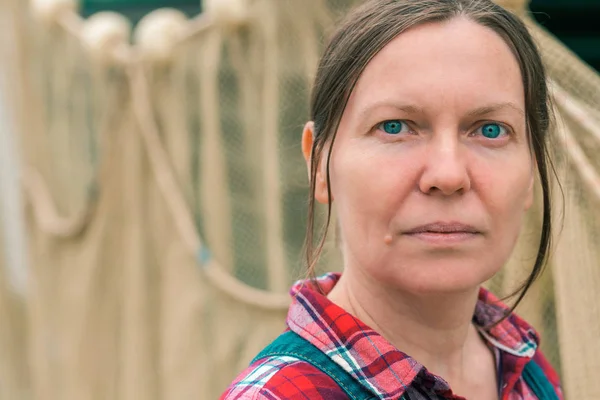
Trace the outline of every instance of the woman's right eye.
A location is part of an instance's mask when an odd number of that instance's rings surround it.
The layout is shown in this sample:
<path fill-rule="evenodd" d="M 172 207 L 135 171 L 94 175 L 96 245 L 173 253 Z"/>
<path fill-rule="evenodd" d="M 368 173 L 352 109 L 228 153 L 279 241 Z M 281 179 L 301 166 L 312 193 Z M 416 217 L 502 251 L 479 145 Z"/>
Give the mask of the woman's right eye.
<path fill-rule="evenodd" d="M 389 120 L 383 122 L 379 124 L 378 129 L 389 135 L 397 135 L 411 131 L 407 123 L 401 120 Z"/>

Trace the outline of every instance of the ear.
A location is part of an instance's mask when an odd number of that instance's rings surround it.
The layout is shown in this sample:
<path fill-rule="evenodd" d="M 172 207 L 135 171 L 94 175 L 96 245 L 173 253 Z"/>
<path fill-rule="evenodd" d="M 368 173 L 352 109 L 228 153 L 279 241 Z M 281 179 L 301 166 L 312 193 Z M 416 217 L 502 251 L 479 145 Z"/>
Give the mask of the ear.
<path fill-rule="evenodd" d="M 327 172 L 326 163 L 322 161 L 326 158 L 327 152 L 325 147 L 317 166 L 317 170 L 315 178 L 315 191 L 314 195 L 316 200 L 322 204 L 326 204 L 330 201 L 327 188 Z M 302 137 L 302 150 L 307 166 L 309 181 L 311 178 L 311 172 L 312 152 L 314 141 L 314 121 L 310 121 L 304 126 Z"/>

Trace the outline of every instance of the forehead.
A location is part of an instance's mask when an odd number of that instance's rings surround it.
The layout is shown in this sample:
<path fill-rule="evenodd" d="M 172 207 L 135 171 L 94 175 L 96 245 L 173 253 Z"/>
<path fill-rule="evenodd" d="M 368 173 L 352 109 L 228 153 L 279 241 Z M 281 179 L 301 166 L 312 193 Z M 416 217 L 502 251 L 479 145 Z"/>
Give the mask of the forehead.
<path fill-rule="evenodd" d="M 461 17 L 443 22 L 428 23 L 410 29 L 401 34 L 384 47 L 369 63 L 359 79 L 348 104 L 349 108 L 360 107 L 375 101 L 387 100 L 409 102 L 425 109 L 452 105 L 454 110 L 480 107 L 493 103 L 510 102 L 524 107 L 524 93 L 519 65 L 508 44 L 494 31 L 468 19 Z"/>

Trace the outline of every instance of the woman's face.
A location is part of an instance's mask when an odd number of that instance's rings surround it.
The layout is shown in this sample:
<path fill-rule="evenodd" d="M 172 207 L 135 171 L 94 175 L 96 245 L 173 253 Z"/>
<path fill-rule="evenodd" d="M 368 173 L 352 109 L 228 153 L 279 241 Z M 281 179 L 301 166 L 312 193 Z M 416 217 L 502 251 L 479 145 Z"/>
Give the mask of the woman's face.
<path fill-rule="evenodd" d="M 517 239 L 524 214 L 533 201 L 534 162 L 527 139 L 523 84 L 518 63 L 507 44 L 494 31 L 463 18 L 457 18 L 447 22 L 422 25 L 407 31 L 388 44 L 368 65 L 357 83 L 344 112 L 334 144 L 330 166 L 331 190 L 341 229 L 345 267 L 375 279 L 384 285 L 414 293 L 466 290 L 477 286 L 495 274 L 507 260 Z M 315 195 L 318 201 L 327 202 L 325 162 L 320 162 Z"/>

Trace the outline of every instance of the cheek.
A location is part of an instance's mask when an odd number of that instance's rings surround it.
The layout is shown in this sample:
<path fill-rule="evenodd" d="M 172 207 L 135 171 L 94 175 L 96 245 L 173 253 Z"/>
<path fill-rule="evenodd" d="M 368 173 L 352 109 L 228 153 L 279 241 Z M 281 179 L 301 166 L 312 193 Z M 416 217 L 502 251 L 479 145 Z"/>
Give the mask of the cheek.
<path fill-rule="evenodd" d="M 330 168 L 332 191 L 338 208 L 350 208 L 354 211 L 367 212 L 371 210 L 382 212 L 393 205 L 406 189 L 407 164 L 405 155 L 395 153 L 384 146 L 361 140 L 349 141 L 351 143 L 340 143 L 339 147 L 334 151 Z"/>
<path fill-rule="evenodd" d="M 355 223 L 361 220 L 363 216 L 371 215 L 380 213 L 385 201 L 384 190 L 386 183 L 384 177 L 378 173 L 374 157 L 367 152 L 356 149 L 351 146 L 340 145 L 338 151 L 334 152 L 330 166 L 331 188 L 335 206 L 342 225 L 350 222 Z"/>
<path fill-rule="evenodd" d="M 341 144 L 334 152 L 330 168 L 333 197 L 343 236 L 349 241 L 363 243 L 376 239 L 383 243 L 383 237 L 389 233 L 391 221 L 395 218 L 406 198 L 416 185 L 414 177 L 416 161 L 412 160 L 410 152 L 403 152 L 391 147 L 365 141 L 356 140 L 355 143 Z"/>
<path fill-rule="evenodd" d="M 504 163 L 504 168 L 494 165 L 480 171 L 477 177 L 480 197 L 486 208 L 494 230 L 512 240 L 514 236 L 518 235 L 524 215 L 529 204 L 532 179 L 531 164 L 526 158 L 514 160 L 510 163 Z"/>

